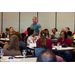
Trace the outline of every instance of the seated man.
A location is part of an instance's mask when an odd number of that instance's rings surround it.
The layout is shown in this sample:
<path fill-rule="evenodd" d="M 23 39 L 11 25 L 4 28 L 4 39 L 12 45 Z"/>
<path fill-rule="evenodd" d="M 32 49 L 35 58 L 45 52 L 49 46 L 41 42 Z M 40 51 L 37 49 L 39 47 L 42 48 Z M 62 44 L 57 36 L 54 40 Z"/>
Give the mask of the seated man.
<path fill-rule="evenodd" d="M 62 27 L 61 31 L 65 31 L 64 27 L 63 29 Z"/>
<path fill-rule="evenodd" d="M 37 62 L 56 62 L 56 57 L 54 53 L 50 50 L 46 49 L 48 50 L 45 50 L 40 53 L 39 54 L 37 58 Z"/>
<path fill-rule="evenodd" d="M 53 34 L 51 35 L 51 39 L 58 39 L 60 36 L 60 31 L 59 33 L 55 27 L 54 29 L 52 29 Z"/>
<path fill-rule="evenodd" d="M 72 36 L 72 32 L 70 31 L 68 31 L 68 37 L 71 41 L 72 42 L 72 46 L 73 46 L 74 38 Z"/>

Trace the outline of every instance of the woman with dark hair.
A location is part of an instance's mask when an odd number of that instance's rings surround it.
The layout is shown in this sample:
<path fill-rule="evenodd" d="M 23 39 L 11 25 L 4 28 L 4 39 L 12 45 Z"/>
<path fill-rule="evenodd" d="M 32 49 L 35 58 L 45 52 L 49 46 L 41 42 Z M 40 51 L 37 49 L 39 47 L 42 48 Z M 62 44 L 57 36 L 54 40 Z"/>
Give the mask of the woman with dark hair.
<path fill-rule="evenodd" d="M 26 38 L 26 34 L 24 33 L 21 34 L 22 38 L 22 41 L 25 42 Z"/>
<path fill-rule="evenodd" d="M 37 38 L 35 35 L 37 34 L 35 32 L 32 28 L 28 33 L 27 44 L 28 45 L 31 43 L 35 43 Z"/>
<path fill-rule="evenodd" d="M 13 37 L 12 35 L 8 44 L 4 45 L 3 50 L 5 56 L 10 56 L 17 55 L 21 55 L 21 53 L 19 49 L 19 41 L 17 36 L 15 35 L 13 35 Z"/>
<path fill-rule="evenodd" d="M 29 34 L 28 33 L 31 29 L 29 26 L 26 31 L 24 31 L 25 34 Z"/>
<path fill-rule="evenodd" d="M 44 29 L 46 32 L 46 38 L 50 38 L 49 35 L 49 30 L 48 29 Z"/>
<path fill-rule="evenodd" d="M 2 38 L 6 38 L 9 30 L 9 28 L 6 28 L 4 33 L 2 34 Z"/>
<path fill-rule="evenodd" d="M 23 48 L 24 49 L 28 50 L 27 49 L 27 48 L 25 44 L 22 40 L 22 36 L 21 36 L 20 32 L 16 32 L 15 35 L 17 35 L 17 36 L 19 40 L 19 48 L 22 55 Z"/>
<path fill-rule="evenodd" d="M 54 29 L 52 29 L 53 34 L 51 34 L 51 39 L 58 39 L 60 35 L 60 31 L 59 33 L 58 31 L 55 27 Z"/>
<path fill-rule="evenodd" d="M 43 29 L 41 32 L 41 38 L 37 40 L 36 44 L 38 48 L 39 47 L 41 48 L 44 47 L 46 49 L 52 50 L 52 45 L 53 43 L 51 39 L 46 38 L 46 33 Z M 57 62 L 63 62 L 63 58 L 61 58 L 61 57 L 56 55 Z"/>
<path fill-rule="evenodd" d="M 57 40 L 55 45 L 59 44 L 58 43 L 62 45 L 64 45 L 70 47 L 72 46 L 72 43 L 70 39 L 68 38 L 67 37 L 67 33 L 64 31 L 63 30 L 60 34 L 60 38 Z M 70 55 L 71 55 L 70 51 L 66 51 L 62 52 L 65 57 L 67 62 L 70 62 Z"/>

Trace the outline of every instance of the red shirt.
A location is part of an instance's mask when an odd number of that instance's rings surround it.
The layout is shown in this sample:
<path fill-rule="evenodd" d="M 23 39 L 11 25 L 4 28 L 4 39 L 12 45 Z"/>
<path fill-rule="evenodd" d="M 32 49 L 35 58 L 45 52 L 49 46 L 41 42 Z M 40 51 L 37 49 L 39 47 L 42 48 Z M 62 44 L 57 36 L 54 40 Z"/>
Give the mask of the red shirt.
<path fill-rule="evenodd" d="M 59 38 L 56 42 L 55 46 L 56 45 L 59 43 L 61 44 L 68 45 L 70 48 L 72 45 L 72 43 L 70 39 L 68 38 L 66 38 L 63 42 L 61 38 Z"/>
<path fill-rule="evenodd" d="M 46 46 L 44 48 L 52 50 L 52 43 L 53 43 L 51 39 L 46 38 Z M 40 47 L 40 39 L 38 39 L 36 43 L 37 47 Z"/>

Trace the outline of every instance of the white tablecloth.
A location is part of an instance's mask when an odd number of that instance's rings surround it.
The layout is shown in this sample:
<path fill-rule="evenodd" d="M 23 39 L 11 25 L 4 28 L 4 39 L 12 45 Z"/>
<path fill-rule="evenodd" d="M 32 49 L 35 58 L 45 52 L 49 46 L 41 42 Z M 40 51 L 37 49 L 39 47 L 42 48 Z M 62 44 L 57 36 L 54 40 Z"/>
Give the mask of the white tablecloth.
<path fill-rule="evenodd" d="M 36 62 L 37 58 L 36 57 L 32 58 L 34 57 L 30 58 L 13 58 L 13 62 Z M 2 57 L 1 62 L 9 62 L 9 59 L 7 59 L 11 56 L 3 56 L 3 59 Z"/>
<path fill-rule="evenodd" d="M 9 38 L 0 38 L 0 40 L 3 40 L 6 41 L 4 40 L 9 41 Z"/>
<path fill-rule="evenodd" d="M 62 51 L 67 50 L 74 50 L 74 48 L 72 47 L 62 47 L 61 49 L 57 46 L 53 46 L 52 50 L 56 49 L 59 50 L 64 50 Z"/>

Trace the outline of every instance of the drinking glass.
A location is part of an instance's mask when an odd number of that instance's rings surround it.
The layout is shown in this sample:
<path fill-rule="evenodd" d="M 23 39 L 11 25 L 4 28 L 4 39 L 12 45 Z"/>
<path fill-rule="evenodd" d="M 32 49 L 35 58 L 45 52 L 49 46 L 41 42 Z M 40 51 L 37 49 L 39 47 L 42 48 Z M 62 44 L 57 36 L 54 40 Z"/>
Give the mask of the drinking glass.
<path fill-rule="evenodd" d="M 27 54 L 26 50 L 22 50 L 24 51 L 22 52 L 24 59 L 26 56 L 26 52 Z"/>
<path fill-rule="evenodd" d="M 7 35 L 7 38 L 9 38 L 9 35 Z"/>
<path fill-rule="evenodd" d="M 0 59 L 2 59 L 4 54 L 3 51 L 3 49 L 0 49 Z"/>

